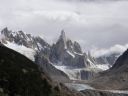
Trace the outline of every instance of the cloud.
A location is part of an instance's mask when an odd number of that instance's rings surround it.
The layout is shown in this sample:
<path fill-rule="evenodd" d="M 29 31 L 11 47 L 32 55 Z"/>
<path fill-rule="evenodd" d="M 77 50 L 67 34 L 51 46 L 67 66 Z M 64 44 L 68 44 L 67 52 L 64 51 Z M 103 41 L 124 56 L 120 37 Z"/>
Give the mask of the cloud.
<path fill-rule="evenodd" d="M 128 1 L 123 0 L 123 1 L 119 0 L 116 2 L 87 2 L 79 0 L 73 0 L 69 1 L 65 0 L 11 0 L 11 2 L 8 0 L 0 0 L 1 1 L 0 6 L 0 29 L 1 29 L 6 26 L 13 30 L 22 30 L 28 33 L 32 33 L 34 35 L 39 35 L 45 38 L 48 42 L 53 43 L 59 35 L 61 30 L 63 29 L 65 30 L 68 37 L 81 43 L 83 50 L 89 50 L 93 48 L 93 46 L 98 47 L 103 47 L 107 48 L 113 45 L 118 44 L 126 44 L 128 40 L 127 36 L 128 34 L 127 29 L 128 31 L 128 10 L 127 12 L 128 6 Z"/>
<path fill-rule="evenodd" d="M 115 45 L 107 49 L 98 49 L 96 48 L 92 50 L 91 51 L 92 56 L 97 57 L 105 56 L 109 56 L 109 55 L 117 53 L 117 54 L 121 54 L 125 51 L 127 50 L 128 46 L 128 44 L 124 45 L 120 45 L 118 44 L 116 45 Z"/>

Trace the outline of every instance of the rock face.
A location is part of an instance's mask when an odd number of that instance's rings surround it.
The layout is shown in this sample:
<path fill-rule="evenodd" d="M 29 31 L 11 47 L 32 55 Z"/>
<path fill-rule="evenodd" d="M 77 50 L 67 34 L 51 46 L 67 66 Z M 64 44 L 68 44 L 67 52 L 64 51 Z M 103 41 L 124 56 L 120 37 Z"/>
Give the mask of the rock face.
<path fill-rule="evenodd" d="M 69 81 L 69 77 L 62 71 L 55 68 L 49 60 L 49 59 L 40 53 L 39 52 L 37 56 L 36 54 L 35 61 L 35 63 L 39 65 L 40 66 L 40 70 L 43 70 L 46 74 L 52 78 L 52 80 L 59 81 L 60 82 L 64 82 Z"/>
<path fill-rule="evenodd" d="M 113 66 L 113 67 L 108 70 L 104 72 L 103 72 L 92 81 L 92 85 L 95 86 L 95 87 L 100 89 L 100 88 L 104 89 L 102 88 L 106 89 L 110 89 L 123 90 L 127 90 L 128 88 L 128 74 L 127 76 L 128 72 L 128 50 L 126 51 L 118 58 Z"/>
<path fill-rule="evenodd" d="M 80 72 L 81 76 L 80 74 L 82 80 L 88 80 L 93 78 L 96 74 L 96 72 L 87 70 L 81 70 Z"/>
<path fill-rule="evenodd" d="M 111 71 L 115 72 L 114 71 L 121 73 L 119 72 L 126 72 L 124 71 L 128 72 L 126 71 L 128 67 L 128 50 L 126 50 L 117 60 L 113 66 L 110 70 Z"/>
<path fill-rule="evenodd" d="M 87 59 L 89 59 L 86 54 L 87 53 L 83 53 L 79 44 L 80 43 L 75 42 L 77 41 L 73 42 L 70 40 L 66 38 L 65 34 L 66 33 L 62 30 L 61 34 L 56 44 L 53 44 L 52 48 L 51 49 L 50 60 L 54 63 L 55 63 L 59 65 L 61 64 L 69 67 L 78 68 L 84 68 L 90 66 L 91 66 L 92 62 L 93 63 L 90 59 L 90 61 L 89 63 Z"/>

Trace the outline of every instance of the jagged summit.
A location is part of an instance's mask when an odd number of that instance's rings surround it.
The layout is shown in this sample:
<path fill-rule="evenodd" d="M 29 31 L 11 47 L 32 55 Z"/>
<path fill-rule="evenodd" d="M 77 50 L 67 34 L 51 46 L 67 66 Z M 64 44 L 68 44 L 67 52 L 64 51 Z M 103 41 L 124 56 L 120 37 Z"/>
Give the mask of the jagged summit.
<path fill-rule="evenodd" d="M 57 42 L 59 46 L 63 46 L 60 48 L 64 50 L 67 49 L 67 43 L 66 45 L 67 40 L 66 37 L 65 32 L 66 31 L 62 30 L 59 38 Z"/>
<path fill-rule="evenodd" d="M 61 32 L 60 38 L 64 40 L 65 41 L 66 41 L 66 37 L 65 32 L 63 29 Z"/>
<path fill-rule="evenodd" d="M 14 32 L 13 32 L 9 30 L 8 29 L 7 27 L 5 28 L 1 31 L 2 36 L 3 35 L 4 35 L 4 39 L 1 41 L 6 44 L 9 42 L 12 42 L 18 44 L 18 45 L 22 45 L 28 48 L 31 48 L 36 50 L 43 49 L 46 47 L 47 47 L 51 46 L 40 37 L 39 36 L 37 37 L 32 36 L 31 34 L 27 34 L 22 31 Z"/>
<path fill-rule="evenodd" d="M 52 49 L 51 53 L 50 58 L 52 62 L 59 63 L 61 62 L 62 65 L 70 66 L 71 67 L 75 67 L 77 68 L 90 66 L 92 64 L 91 59 L 89 63 L 87 59 L 90 59 L 87 57 L 85 57 L 84 53 L 82 51 L 81 47 L 79 43 L 75 41 L 73 42 L 72 40 L 68 39 L 66 39 L 65 31 L 63 30 L 62 29 L 61 34 L 56 44 L 53 45 L 51 49 Z"/>
<path fill-rule="evenodd" d="M 59 38 L 56 44 L 63 47 L 60 48 L 64 50 L 66 50 L 64 49 L 71 51 L 72 53 L 76 52 L 74 53 L 82 53 L 82 50 L 80 45 L 77 41 L 73 41 L 69 39 L 67 39 L 66 34 L 64 30 L 62 30 Z"/>
<path fill-rule="evenodd" d="M 3 34 L 9 32 L 7 27 L 6 27 L 0 32 Z"/>

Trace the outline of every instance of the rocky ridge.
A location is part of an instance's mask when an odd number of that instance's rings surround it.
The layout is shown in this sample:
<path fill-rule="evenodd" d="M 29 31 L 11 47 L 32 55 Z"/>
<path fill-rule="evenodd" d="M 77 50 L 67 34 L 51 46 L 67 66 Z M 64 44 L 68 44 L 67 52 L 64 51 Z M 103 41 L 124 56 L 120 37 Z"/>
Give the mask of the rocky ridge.
<path fill-rule="evenodd" d="M 89 59 L 86 53 L 83 53 L 81 47 L 78 42 L 74 41 L 73 43 L 70 39 L 67 39 L 65 33 L 63 29 L 61 32 L 61 34 L 58 40 L 55 44 L 52 45 L 51 50 L 50 58 L 51 62 L 52 62 L 59 65 L 61 61 L 61 64 L 67 66 L 75 68 L 85 68 L 91 66 L 94 62 L 93 60 Z"/>

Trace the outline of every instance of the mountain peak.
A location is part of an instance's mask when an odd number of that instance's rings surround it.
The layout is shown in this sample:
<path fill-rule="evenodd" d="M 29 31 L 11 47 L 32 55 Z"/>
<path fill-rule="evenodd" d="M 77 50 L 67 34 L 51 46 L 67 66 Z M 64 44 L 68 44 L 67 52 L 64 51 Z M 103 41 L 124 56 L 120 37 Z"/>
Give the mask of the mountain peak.
<path fill-rule="evenodd" d="M 62 40 L 66 41 L 66 37 L 65 32 L 63 29 L 61 32 L 60 39 L 64 39 Z"/>
<path fill-rule="evenodd" d="M 57 42 L 57 45 L 61 46 L 62 50 L 63 48 L 66 49 L 67 49 L 66 41 L 67 43 L 65 32 L 63 29 L 61 32 L 61 34 Z"/>
<path fill-rule="evenodd" d="M 7 27 L 5 27 L 1 32 L 1 34 L 5 34 L 4 35 L 8 33 L 9 31 Z"/>

